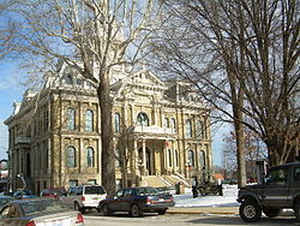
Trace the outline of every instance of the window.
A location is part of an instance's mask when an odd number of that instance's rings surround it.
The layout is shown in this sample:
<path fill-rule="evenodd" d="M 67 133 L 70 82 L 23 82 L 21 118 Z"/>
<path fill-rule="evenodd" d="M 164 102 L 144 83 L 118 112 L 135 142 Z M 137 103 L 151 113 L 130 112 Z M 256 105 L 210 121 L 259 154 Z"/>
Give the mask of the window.
<path fill-rule="evenodd" d="M 145 113 L 141 112 L 142 113 L 139 113 L 137 117 L 137 121 L 138 125 L 143 126 L 149 126 L 149 121 L 148 117 Z"/>
<path fill-rule="evenodd" d="M 92 132 L 94 130 L 93 126 L 94 122 L 93 124 L 94 120 L 94 115 L 92 110 L 87 110 L 85 116 L 85 131 L 90 132 Z"/>
<path fill-rule="evenodd" d="M 70 188 L 77 186 L 78 186 L 78 180 L 69 180 L 69 184 Z M 73 191 L 75 190 L 74 188 Z M 71 188 L 70 190 L 72 190 Z"/>
<path fill-rule="evenodd" d="M 75 110 L 72 108 L 68 108 L 67 113 L 67 129 L 70 130 L 75 130 Z"/>
<path fill-rule="evenodd" d="M 94 167 L 94 152 L 93 148 L 89 147 L 88 149 L 87 147 L 87 167 L 91 168 Z"/>
<path fill-rule="evenodd" d="M 205 160 L 205 155 L 204 151 L 200 151 L 199 154 L 199 168 L 203 168 L 201 169 L 205 168 L 205 163 L 206 165 Z"/>
<path fill-rule="evenodd" d="M 175 161 L 174 159 L 175 163 L 174 163 L 177 168 L 179 166 L 178 162 L 179 163 L 178 151 L 177 150 L 173 150 L 175 151 Z"/>
<path fill-rule="evenodd" d="M 194 166 L 194 152 L 191 150 L 189 150 L 188 153 L 188 162 L 189 166 Z"/>
<path fill-rule="evenodd" d="M 170 125 L 174 133 L 176 132 L 176 122 L 174 118 L 171 118 L 170 124 L 172 125 Z"/>
<path fill-rule="evenodd" d="M 300 168 L 295 168 L 294 171 L 294 177 L 295 181 L 300 182 Z"/>
<path fill-rule="evenodd" d="M 203 134 L 204 130 L 202 129 L 204 129 L 203 122 L 201 120 L 197 120 L 196 125 L 196 136 L 198 139 L 203 138 Z"/>
<path fill-rule="evenodd" d="M 192 125 L 191 120 L 187 119 L 189 120 L 186 120 L 186 137 L 191 138 L 192 136 Z"/>
<path fill-rule="evenodd" d="M 115 133 L 119 133 L 120 131 L 120 117 L 119 113 L 115 113 L 114 116 L 114 131 Z"/>
<path fill-rule="evenodd" d="M 65 79 L 65 83 L 69 85 L 73 85 L 73 79 L 71 74 L 66 74 L 64 78 Z"/>
<path fill-rule="evenodd" d="M 169 128 L 169 119 L 168 118 L 164 118 L 164 123 L 163 127 L 165 128 Z"/>
<path fill-rule="evenodd" d="M 171 149 L 168 149 L 168 157 L 169 163 L 169 167 L 172 167 L 172 153 Z"/>
<path fill-rule="evenodd" d="M 72 168 L 76 167 L 76 151 L 74 147 L 71 146 L 67 148 L 66 153 L 66 163 L 67 167 Z"/>

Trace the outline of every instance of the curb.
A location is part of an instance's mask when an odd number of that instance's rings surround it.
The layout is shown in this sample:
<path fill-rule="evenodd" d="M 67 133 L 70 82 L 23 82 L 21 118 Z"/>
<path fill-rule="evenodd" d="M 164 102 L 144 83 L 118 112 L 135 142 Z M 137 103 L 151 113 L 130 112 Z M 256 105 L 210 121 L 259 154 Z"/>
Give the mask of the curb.
<path fill-rule="evenodd" d="M 239 213 L 238 209 L 227 210 L 225 209 L 221 210 L 217 208 L 182 208 L 178 209 L 174 208 L 172 209 L 168 209 L 166 213 L 169 214 L 208 214 L 225 215 L 238 215 Z"/>

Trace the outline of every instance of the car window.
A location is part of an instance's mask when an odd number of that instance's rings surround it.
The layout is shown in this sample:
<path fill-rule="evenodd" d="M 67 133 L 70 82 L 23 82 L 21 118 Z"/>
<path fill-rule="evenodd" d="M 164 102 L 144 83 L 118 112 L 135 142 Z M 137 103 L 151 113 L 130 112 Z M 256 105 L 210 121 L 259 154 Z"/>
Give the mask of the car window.
<path fill-rule="evenodd" d="M 131 196 L 133 194 L 133 190 L 131 189 L 125 189 L 124 192 L 124 197 L 129 196 Z"/>
<path fill-rule="evenodd" d="M 270 170 L 270 172 L 268 178 L 267 184 L 281 184 L 283 185 L 287 183 L 288 175 L 288 169 L 286 168 L 278 168 L 280 169 L 276 169 Z"/>
<path fill-rule="evenodd" d="M 116 194 L 116 197 L 120 198 L 123 197 L 123 193 L 124 191 L 123 190 L 119 190 Z"/>
<path fill-rule="evenodd" d="M 105 194 L 104 188 L 101 186 L 86 186 L 85 189 L 85 194 L 99 194 L 97 195 Z"/>
<path fill-rule="evenodd" d="M 68 207 L 63 203 L 60 201 L 56 200 L 52 200 L 48 199 L 50 200 L 36 200 L 34 201 L 21 203 L 20 205 L 24 212 L 26 216 L 28 216 L 36 214 L 41 214 L 53 212 L 63 212 L 69 210 L 69 207 Z"/>
<path fill-rule="evenodd" d="M 150 187 L 146 187 L 144 188 L 140 188 L 137 190 L 137 194 L 142 196 L 145 195 L 154 195 L 158 194 L 159 191 L 157 189 Z"/>
<path fill-rule="evenodd" d="M 296 167 L 294 170 L 294 179 L 296 182 L 300 182 L 300 167 Z"/>

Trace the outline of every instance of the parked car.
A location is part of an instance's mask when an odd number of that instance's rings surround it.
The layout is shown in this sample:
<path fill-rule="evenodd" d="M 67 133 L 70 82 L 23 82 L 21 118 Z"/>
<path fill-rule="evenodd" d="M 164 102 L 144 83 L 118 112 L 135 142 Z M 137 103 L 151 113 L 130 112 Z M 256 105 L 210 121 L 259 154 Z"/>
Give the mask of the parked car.
<path fill-rule="evenodd" d="M 170 193 L 162 193 L 155 188 L 151 187 L 135 187 L 131 188 L 122 189 L 116 192 L 115 196 L 111 199 L 106 199 L 99 202 L 98 209 L 99 212 L 102 211 L 103 215 L 109 215 L 117 211 L 121 211 L 128 212 L 131 216 L 135 217 L 139 216 L 143 216 L 144 212 L 156 212 L 161 215 L 166 213 L 166 210 L 170 207 L 174 206 L 175 204 L 173 197 Z"/>
<path fill-rule="evenodd" d="M 74 210 L 79 210 L 83 215 L 87 209 L 96 208 L 97 208 L 99 201 L 105 199 L 107 194 L 106 193 L 102 185 L 94 185 L 88 184 L 86 185 L 82 185 L 70 188 L 68 193 L 66 197 L 62 196 L 61 199 L 63 201 L 71 206 L 73 206 Z"/>
<path fill-rule="evenodd" d="M 9 202 L 15 200 L 10 196 L 0 196 L 0 208 Z"/>
<path fill-rule="evenodd" d="M 40 197 L 47 198 L 51 198 L 58 199 L 63 196 L 66 196 L 67 194 L 66 190 L 63 188 L 51 188 L 49 189 L 45 189 L 41 191 L 40 196 Z"/>
<path fill-rule="evenodd" d="M 57 225 L 80 226 L 84 226 L 84 219 L 82 215 L 78 212 L 66 207 L 62 202 L 58 200 L 46 199 L 31 199 L 24 200 L 16 200 L 9 203 L 0 209 L 0 226 L 25 226 L 48 225 Z"/>
<path fill-rule="evenodd" d="M 35 195 L 29 190 L 18 190 L 20 191 L 16 191 L 13 195 L 14 198 L 17 199 L 30 199 L 39 197 Z"/>

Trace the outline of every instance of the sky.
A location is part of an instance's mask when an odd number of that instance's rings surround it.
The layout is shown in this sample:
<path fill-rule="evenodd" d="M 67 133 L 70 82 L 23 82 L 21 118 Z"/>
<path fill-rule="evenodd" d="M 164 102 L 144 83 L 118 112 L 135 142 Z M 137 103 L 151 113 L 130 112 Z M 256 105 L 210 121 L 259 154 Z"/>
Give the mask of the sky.
<path fill-rule="evenodd" d="M 17 64 L 11 62 L 8 62 L 0 64 L 0 124 L 0 159 L 7 159 L 7 153 L 6 155 L 8 144 L 8 130 L 7 126 L 5 126 L 3 122 L 12 114 L 13 110 L 13 101 L 21 102 L 22 98 L 25 88 L 20 85 L 21 72 L 18 73 Z M 212 138 L 213 140 L 212 144 L 213 156 L 213 161 L 214 165 L 222 166 L 223 156 L 222 151 L 224 143 L 222 142 L 224 134 L 228 131 L 228 127 L 222 127 L 215 131 L 214 130 Z"/>

